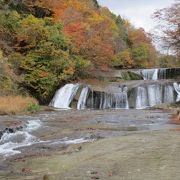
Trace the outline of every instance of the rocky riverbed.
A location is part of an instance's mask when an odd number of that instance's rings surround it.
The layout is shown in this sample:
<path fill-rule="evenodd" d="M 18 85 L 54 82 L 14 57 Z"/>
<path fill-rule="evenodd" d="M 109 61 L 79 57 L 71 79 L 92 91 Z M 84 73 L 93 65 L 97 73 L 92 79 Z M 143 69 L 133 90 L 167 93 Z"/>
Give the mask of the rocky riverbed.
<path fill-rule="evenodd" d="M 36 180 L 56 180 L 75 179 L 80 180 L 103 179 L 123 179 L 127 180 L 166 179 L 178 179 L 180 175 L 179 171 L 180 161 L 180 138 L 179 134 L 180 126 L 174 125 L 168 123 L 170 114 L 161 110 L 111 110 L 97 111 L 93 110 L 79 111 L 72 110 L 68 111 L 54 111 L 44 112 L 31 116 L 0 116 L 0 123 L 1 131 L 8 127 L 17 127 L 22 126 L 22 129 L 16 129 L 16 131 L 11 133 L 11 138 L 7 137 L 7 131 L 0 141 L 0 179 L 4 180 L 9 179 L 16 180 L 14 179 L 22 180 L 27 179 Z M 11 141 L 16 144 L 15 149 L 11 148 L 11 153 L 8 154 L 9 146 L 3 146 Z M 33 137 L 33 138 L 22 140 L 22 136 L 17 136 L 18 134 L 23 135 L 28 133 L 28 137 Z"/>

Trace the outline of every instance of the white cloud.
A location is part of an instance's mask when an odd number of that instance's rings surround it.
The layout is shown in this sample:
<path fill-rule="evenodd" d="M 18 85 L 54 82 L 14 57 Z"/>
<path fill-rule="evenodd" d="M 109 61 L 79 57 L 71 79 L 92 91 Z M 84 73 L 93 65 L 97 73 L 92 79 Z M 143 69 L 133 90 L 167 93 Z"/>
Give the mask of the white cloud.
<path fill-rule="evenodd" d="M 122 15 L 124 17 L 128 18 L 132 24 L 133 24 L 137 27 L 142 27 L 147 31 L 148 31 L 153 28 L 154 24 L 153 19 L 152 21 L 151 16 L 155 9 L 155 7 L 151 6 L 139 6 L 137 7 L 132 7 L 121 10 L 119 9 L 113 11 L 117 14 L 118 14 L 118 13 Z"/>
<path fill-rule="evenodd" d="M 155 0 L 150 0 L 152 1 L 144 0 L 137 0 L 139 1 L 129 0 L 124 1 L 116 0 L 99 0 L 99 3 L 104 6 L 106 6 L 114 13 L 118 15 L 120 14 L 120 15 L 125 17 L 130 20 L 131 23 L 137 27 L 142 27 L 147 31 L 151 31 L 156 25 L 152 18 L 151 17 L 153 13 L 156 9 L 160 9 L 166 7 L 170 5 L 175 1 L 173 0 L 159 0 L 161 1 Z"/>

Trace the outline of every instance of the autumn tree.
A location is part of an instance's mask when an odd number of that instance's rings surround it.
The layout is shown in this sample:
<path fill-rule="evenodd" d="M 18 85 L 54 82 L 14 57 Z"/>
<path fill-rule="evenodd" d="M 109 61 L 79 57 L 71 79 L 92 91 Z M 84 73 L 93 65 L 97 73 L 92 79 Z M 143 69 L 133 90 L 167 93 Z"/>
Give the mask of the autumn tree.
<path fill-rule="evenodd" d="M 18 85 L 18 89 L 23 89 L 23 92 L 28 92 L 42 103 L 47 103 L 51 98 L 57 88 L 65 83 L 84 78 L 91 74 L 92 70 L 106 70 L 112 66 L 118 68 L 152 67 L 155 63 L 155 50 L 147 33 L 142 29 L 137 29 L 133 27 L 129 21 L 112 13 L 108 8 L 99 6 L 98 0 L 8 0 L 0 0 L 0 47 L 4 57 L 6 57 L 3 62 L 0 74 L 0 80 L 9 80 L 4 82 L 12 82 Z M 10 83 L 10 88 L 12 87 Z"/>
<path fill-rule="evenodd" d="M 130 26 L 128 29 L 128 45 L 130 46 L 132 53 L 132 57 L 135 63 L 135 67 L 142 67 L 140 68 L 152 67 L 156 65 L 157 63 L 156 50 L 153 44 L 152 45 L 152 40 L 150 36 L 145 32 L 143 28 L 135 29 L 134 27 Z"/>
<path fill-rule="evenodd" d="M 173 53 L 179 57 L 180 55 L 180 4 L 179 0 L 177 2 L 170 7 L 158 10 L 154 13 L 154 17 L 158 22 L 160 24 L 157 28 L 160 32 L 160 37 L 164 48 L 168 50 L 172 53 Z"/>

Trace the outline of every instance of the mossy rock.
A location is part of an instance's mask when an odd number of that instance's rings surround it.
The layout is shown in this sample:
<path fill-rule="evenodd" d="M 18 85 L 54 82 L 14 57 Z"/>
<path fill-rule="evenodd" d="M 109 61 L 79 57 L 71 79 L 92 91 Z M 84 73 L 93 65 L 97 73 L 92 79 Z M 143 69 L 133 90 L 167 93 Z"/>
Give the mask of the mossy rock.
<path fill-rule="evenodd" d="M 126 80 L 143 80 L 143 77 L 139 74 L 129 71 L 123 71 L 122 74 L 123 79 Z"/>

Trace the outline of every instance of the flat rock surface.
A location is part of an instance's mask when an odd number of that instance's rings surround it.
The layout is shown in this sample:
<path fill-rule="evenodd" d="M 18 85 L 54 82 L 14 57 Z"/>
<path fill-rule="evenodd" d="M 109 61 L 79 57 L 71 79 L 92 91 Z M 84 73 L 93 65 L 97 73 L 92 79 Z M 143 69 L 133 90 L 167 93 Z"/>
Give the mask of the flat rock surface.
<path fill-rule="evenodd" d="M 44 142 L 26 147 L 20 147 L 21 153 L 7 158 L 0 161 L 0 179 L 25 180 L 23 179 L 38 180 L 85 180 L 98 179 L 107 180 L 111 179 L 118 180 L 150 180 L 155 179 L 170 180 L 179 180 L 180 174 L 179 168 L 180 166 L 180 126 L 168 124 L 169 113 L 157 110 L 126 110 L 90 111 L 60 111 L 44 112 L 27 118 L 40 119 L 42 123 L 42 127 L 32 133 Z M 86 138 L 91 141 L 85 143 L 71 144 L 67 145 L 60 143 L 63 138 L 72 139 Z M 22 122 L 23 117 L 19 117 Z"/>

